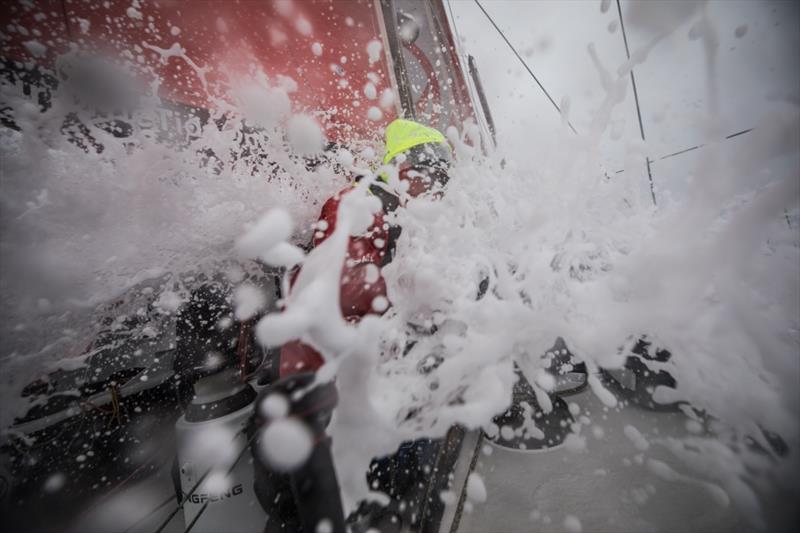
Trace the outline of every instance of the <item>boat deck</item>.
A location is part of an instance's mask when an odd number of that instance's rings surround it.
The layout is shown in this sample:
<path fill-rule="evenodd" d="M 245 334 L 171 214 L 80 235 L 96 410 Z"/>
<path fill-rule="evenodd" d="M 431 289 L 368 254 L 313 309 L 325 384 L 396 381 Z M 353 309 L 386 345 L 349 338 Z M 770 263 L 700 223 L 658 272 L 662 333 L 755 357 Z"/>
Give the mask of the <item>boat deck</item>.
<path fill-rule="evenodd" d="M 464 487 L 471 463 L 486 487 L 487 499 L 482 503 L 456 496 L 455 503 L 447 504 L 439 533 L 516 533 L 573 531 L 596 532 L 679 532 L 686 531 L 725 532 L 754 530 L 731 503 L 724 506 L 717 486 L 691 476 L 688 468 L 657 440 L 661 438 L 686 436 L 689 418 L 681 412 L 655 412 L 632 406 L 606 408 L 590 389 L 565 397 L 581 426 L 577 436 L 553 448 L 538 450 L 513 450 L 496 445 L 476 432 L 467 433 L 454 473 L 454 487 Z M 110 498 L 73 524 L 70 530 L 88 533 L 127 530 L 134 532 L 154 532 L 176 506 L 174 499 L 148 518 L 143 518 L 173 493 L 168 464 L 148 478 Z M 162 531 L 168 533 L 184 531 L 183 513 L 179 511 Z M 679 474 L 676 479 L 668 480 L 654 465 L 665 464 Z"/>
<path fill-rule="evenodd" d="M 557 531 L 630 532 L 688 531 L 721 532 L 744 531 L 752 529 L 731 504 L 726 506 L 718 502 L 719 488 L 685 475 L 671 482 L 655 474 L 652 460 L 663 462 L 680 474 L 687 474 L 687 468 L 668 450 L 657 443 L 659 438 L 685 436 L 688 417 L 681 412 L 653 412 L 633 406 L 610 409 L 604 406 L 590 389 L 564 398 L 579 409 L 576 418 L 582 422 L 578 439 L 544 450 L 513 450 L 495 445 L 484 438 L 478 445 L 475 471 L 483 480 L 488 495 L 485 503 L 467 502 L 460 511 L 451 506 L 439 531 L 464 533 Z M 461 465 L 470 460 L 475 449 L 465 446 L 459 459 Z M 465 468 L 456 466 L 456 486 L 465 481 Z M 625 426 L 636 427 L 641 438 L 633 431 Z M 477 439 L 473 436 L 471 442 L 474 447 Z"/>

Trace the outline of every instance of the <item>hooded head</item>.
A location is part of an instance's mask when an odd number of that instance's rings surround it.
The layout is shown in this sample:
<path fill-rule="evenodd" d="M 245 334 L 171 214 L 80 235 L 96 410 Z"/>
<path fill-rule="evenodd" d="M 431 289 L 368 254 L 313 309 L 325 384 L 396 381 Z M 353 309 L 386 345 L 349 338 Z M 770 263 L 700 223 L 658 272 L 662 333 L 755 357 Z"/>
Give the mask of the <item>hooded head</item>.
<path fill-rule="evenodd" d="M 385 137 L 386 141 L 385 146 L 386 152 L 383 161 L 384 164 L 388 164 L 398 155 L 420 145 L 429 143 L 435 145 L 445 146 L 449 152 L 449 146 L 445 137 L 442 133 L 437 130 L 413 121 L 405 119 L 396 119 L 387 126 L 385 132 Z"/>
<path fill-rule="evenodd" d="M 436 184 L 443 187 L 448 179 L 448 172 L 452 157 L 450 147 L 445 137 L 440 131 L 407 119 L 396 119 L 387 126 L 385 133 L 386 144 L 383 164 L 397 164 L 400 180 L 406 180 L 409 184 L 408 193 L 413 197 L 428 191 Z"/>

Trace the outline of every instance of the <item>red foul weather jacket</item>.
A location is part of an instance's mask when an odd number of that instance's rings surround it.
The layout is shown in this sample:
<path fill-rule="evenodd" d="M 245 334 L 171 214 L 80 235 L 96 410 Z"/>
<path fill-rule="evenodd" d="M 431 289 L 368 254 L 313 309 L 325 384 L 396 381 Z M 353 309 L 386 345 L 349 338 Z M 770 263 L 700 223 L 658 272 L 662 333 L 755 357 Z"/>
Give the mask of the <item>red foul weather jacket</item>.
<path fill-rule="evenodd" d="M 340 297 L 341 312 L 347 321 L 356 321 L 368 314 L 382 314 L 372 309 L 372 301 L 379 296 L 386 297 L 386 284 L 379 271 L 378 277 L 370 283 L 366 282 L 371 264 L 379 268 L 390 260 L 395 236 L 395 229 L 390 227 L 384 220 L 384 212 L 395 209 L 397 200 L 381 189 L 371 188 L 383 203 L 383 211 L 376 213 L 372 224 L 363 235 L 350 237 L 346 258 L 342 270 Z M 296 373 L 314 371 L 322 365 L 323 359 L 317 350 L 297 340 L 286 343 L 281 349 L 279 371 L 281 377 Z M 330 236 L 336 227 L 337 214 L 341 195 L 349 193 L 353 189 L 347 189 L 328 199 L 322 208 L 312 242 L 312 246 L 317 246 Z"/>

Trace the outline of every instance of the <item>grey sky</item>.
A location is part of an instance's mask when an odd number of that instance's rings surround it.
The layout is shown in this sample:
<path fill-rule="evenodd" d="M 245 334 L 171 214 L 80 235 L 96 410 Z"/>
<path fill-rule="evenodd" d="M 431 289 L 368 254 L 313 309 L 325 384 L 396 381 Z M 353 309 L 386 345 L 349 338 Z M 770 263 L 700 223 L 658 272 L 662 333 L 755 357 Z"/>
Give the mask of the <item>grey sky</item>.
<path fill-rule="evenodd" d="M 612 1 L 604 14 L 601 10 L 601 1 L 483 0 L 482 4 L 511 41 L 557 103 L 570 99 L 570 119 L 580 133 L 587 131 L 591 115 L 605 97 L 598 74 L 586 48 L 593 42 L 600 62 L 614 74 L 626 59 L 616 2 Z M 753 127 L 766 113 L 789 100 L 800 102 L 800 75 L 795 65 L 800 44 L 800 7 L 794 1 L 715 0 L 704 6 L 718 34 L 718 103 L 725 133 L 732 133 Z M 683 21 L 673 33 L 654 47 L 646 61 L 635 69 L 648 153 L 655 158 L 702 143 L 706 138 L 703 120 L 708 110 L 705 58 L 701 41 L 690 38 L 690 29 L 698 18 L 696 14 Z M 512 154 L 532 153 L 546 159 L 561 124 L 559 115 L 472 0 L 450 0 L 457 27 L 467 51 L 476 58 L 497 124 L 499 143 Z M 631 53 L 645 46 L 656 26 L 679 18 L 689 2 L 650 2 L 625 0 L 621 2 Z M 612 127 L 620 135 L 614 140 L 608 131 L 601 142 L 602 159 L 609 171 L 622 169 L 628 144 L 641 138 L 632 93 L 629 86 L 625 101 L 613 112 Z M 684 178 L 692 169 L 696 152 L 652 165 L 659 187 L 680 195 L 685 189 Z M 727 142 L 733 151 L 746 137 Z"/>

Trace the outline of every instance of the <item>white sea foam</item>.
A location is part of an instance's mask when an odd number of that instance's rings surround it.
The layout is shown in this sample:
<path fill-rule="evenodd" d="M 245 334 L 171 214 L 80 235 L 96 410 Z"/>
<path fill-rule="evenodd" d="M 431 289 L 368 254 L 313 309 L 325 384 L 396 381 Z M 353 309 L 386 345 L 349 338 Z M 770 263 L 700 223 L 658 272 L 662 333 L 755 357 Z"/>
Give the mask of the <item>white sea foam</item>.
<path fill-rule="evenodd" d="M 796 450 L 798 442 L 798 399 L 781 377 L 797 372 L 800 287 L 796 280 L 800 238 L 779 213 L 797 213 L 800 189 L 795 175 L 774 175 L 756 190 L 747 185 L 753 175 L 770 172 L 770 161 L 797 152 L 797 106 L 765 119 L 752 134 L 752 143 L 731 161 L 720 160 L 713 135 L 697 173 L 705 178 L 687 201 L 653 208 L 640 202 L 635 178 L 606 179 L 588 148 L 609 125 L 610 110 L 623 101 L 629 68 L 647 59 L 646 48 L 615 70 L 596 62 L 606 96 L 586 137 L 561 143 L 563 165 L 542 166 L 529 154 L 517 153 L 508 165 L 496 154 L 481 154 L 474 124 L 460 124 L 447 132 L 457 158 L 443 199 L 416 198 L 387 218 L 403 228 L 393 261 L 381 270 L 388 287 L 388 301 L 375 301 L 376 311 L 391 305 L 383 316 L 370 316 L 355 324 L 345 321 L 339 309 L 340 273 L 350 235 L 363 233 L 381 205 L 367 189 L 377 178 L 371 171 L 342 200 L 334 233 L 306 256 L 292 244 L 305 243 L 322 201 L 345 185 L 328 164 L 310 170 L 299 154 L 319 155 L 325 141 L 315 116 L 292 113 L 290 84 L 270 85 L 263 75 L 220 107 L 205 124 L 188 119 L 197 128 L 178 142 L 165 143 L 141 124 L 156 111 L 151 107 L 138 111 L 131 136 L 116 139 L 91 116 L 55 95 L 52 108 L 41 114 L 17 87 L 2 87 L 21 131 L 0 130 L 4 182 L 2 222 L 4 327 L 10 331 L 2 366 L 14 383 L 3 390 L 9 405 L 34 372 L 67 354 L 85 339 L 61 333 L 64 320 L 79 321 L 79 311 L 115 297 L 137 281 L 213 267 L 236 253 L 285 265 L 304 264 L 282 311 L 263 318 L 255 329 L 260 343 L 270 346 L 301 338 L 319 350 L 328 365 L 321 374 L 336 379 L 340 400 L 330 427 L 338 477 L 348 510 L 369 493 L 364 474 L 372 458 L 392 453 L 401 442 L 419 437 L 441 437 L 454 422 L 479 429 L 509 405 L 516 361 L 529 374 L 544 376 L 542 355 L 560 335 L 589 369 L 589 386 L 608 409 L 618 407 L 618 400 L 599 378 L 600 368 L 621 366 L 630 337 L 646 334 L 673 353 L 666 367 L 678 382 L 671 399 L 682 399 L 714 416 L 723 429 L 716 439 L 662 442 L 694 470 L 702 470 L 720 484 L 707 487 L 721 502 L 725 493 L 756 515 L 758 500 L 747 484 L 746 462 L 728 446 L 748 434 L 764 445 L 763 428 L 779 434 Z M 289 427 L 270 437 L 267 452 L 280 465 L 294 465 L 307 453 L 306 437 Z M 142 43 L 164 60 L 181 59 L 205 87 L 208 70 L 190 59 L 178 42 L 167 48 Z M 80 115 L 89 133 L 82 148 L 59 131 L 69 113 Z M 695 13 L 694 3 L 673 20 L 640 22 L 660 34 Z M 259 129 L 255 133 L 217 125 L 232 111 Z M 385 90 L 366 116 L 375 121 L 394 104 L 393 96 Z M 457 324 L 432 335 L 416 333 L 411 324 Z M 173 313 L 183 296 L 165 291 L 158 307 Z M 551 380 L 545 377 L 533 384 L 545 412 Z M 712 50 L 714 32 L 707 20 L 693 31 Z M 632 425 L 625 433 L 641 451 L 652 445 Z M 441 365 L 424 375 L 417 366 L 432 354 L 441 355 Z M 653 474 L 677 481 L 680 475 L 649 459 Z M 261 300 L 240 298 L 242 316 L 252 316 Z M 380 60 L 381 42 L 365 44 L 370 64 Z M 351 139 L 353 151 L 339 150 L 339 162 L 350 168 L 358 139 Z M 369 100 L 378 96 L 366 79 L 359 82 Z M 377 169 L 389 173 L 389 187 L 399 188 L 395 169 Z M 567 516 L 564 527 L 580 531 L 580 521 Z M 478 288 L 485 279 L 489 290 L 478 300 Z M 277 207 L 269 224 L 259 217 Z M 312 29 L 302 23 L 295 28 L 306 36 Z"/>

